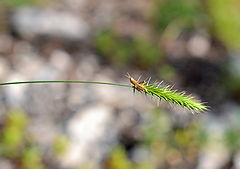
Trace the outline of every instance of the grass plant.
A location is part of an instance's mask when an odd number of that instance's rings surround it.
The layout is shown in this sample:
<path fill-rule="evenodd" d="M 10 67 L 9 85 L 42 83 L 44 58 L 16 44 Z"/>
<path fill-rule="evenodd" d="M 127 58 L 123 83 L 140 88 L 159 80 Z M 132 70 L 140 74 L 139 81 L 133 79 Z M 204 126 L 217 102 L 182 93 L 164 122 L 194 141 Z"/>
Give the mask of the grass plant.
<path fill-rule="evenodd" d="M 107 85 L 113 86 L 126 87 L 133 88 L 134 91 L 138 91 L 147 95 L 158 98 L 158 99 L 167 101 L 169 103 L 174 103 L 172 104 L 183 106 L 181 107 L 186 108 L 192 112 L 192 113 L 199 112 L 207 111 L 209 107 L 205 105 L 200 101 L 196 99 L 191 96 L 185 94 L 185 92 L 179 92 L 175 90 L 171 89 L 173 88 L 169 86 L 162 86 L 161 83 L 157 83 L 149 84 L 149 82 L 144 82 L 146 81 L 139 82 L 139 80 L 135 80 L 128 74 L 127 76 L 129 79 L 132 85 L 127 85 L 115 83 L 100 82 L 86 81 L 24 81 L 10 82 L 0 83 L 1 86 L 11 85 L 28 84 L 38 84 L 61 83 L 65 83 L 86 84 Z"/>

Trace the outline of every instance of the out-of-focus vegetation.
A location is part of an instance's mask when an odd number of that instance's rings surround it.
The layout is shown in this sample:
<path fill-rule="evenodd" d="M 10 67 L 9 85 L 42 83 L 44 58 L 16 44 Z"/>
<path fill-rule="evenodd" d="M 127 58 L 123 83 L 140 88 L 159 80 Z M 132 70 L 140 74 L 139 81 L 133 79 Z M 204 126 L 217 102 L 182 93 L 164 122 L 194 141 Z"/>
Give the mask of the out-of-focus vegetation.
<path fill-rule="evenodd" d="M 136 146 L 144 152 L 142 157 L 141 155 L 139 159 L 132 159 L 132 152 L 128 151 L 126 147 L 118 145 L 112 150 L 108 157 L 103 164 L 104 168 L 111 169 L 144 169 L 169 168 L 195 168 L 198 161 L 199 155 L 203 149 L 209 149 L 208 145 L 217 141 L 217 145 L 222 144 L 227 145 L 229 151 L 235 153 L 239 148 L 239 128 L 235 126 L 231 126 L 226 130 L 224 132 L 222 136 L 217 138 L 216 139 L 214 135 L 219 133 L 207 133 L 201 121 L 195 121 L 190 123 L 183 127 L 172 126 L 171 120 L 167 114 L 168 113 L 158 109 L 153 109 L 150 113 L 152 119 L 148 119 L 148 122 L 143 125 L 141 130 L 142 138 Z"/>
<path fill-rule="evenodd" d="M 41 1 L 37 0 L 10 0 L 12 1 L 6 0 L 1 0 L 0 5 L 1 6 L 7 6 L 11 7 L 9 6 L 16 7 L 26 5 L 40 4 L 38 3 Z"/>
<path fill-rule="evenodd" d="M 177 127 L 171 126 L 171 121 L 165 112 L 158 109 L 153 111 L 153 115 L 152 118 L 155 118 L 154 122 L 148 123 L 144 128 L 143 133 L 144 137 L 143 144 L 150 149 L 153 158 L 157 157 L 158 158 L 156 166 L 166 167 L 167 166 L 175 167 L 180 166 L 184 167 L 184 165 L 189 166 L 187 167 L 194 165 L 197 160 L 198 155 L 202 148 L 206 144 L 207 140 L 207 134 L 204 128 L 202 128 L 202 124 L 198 121 L 192 122 L 183 127 Z"/>
<path fill-rule="evenodd" d="M 1 137 L 0 142 L 0 153 L 2 158 L 5 158 L 10 160 L 16 163 L 16 167 L 21 167 L 25 169 L 43 169 L 45 168 L 42 162 L 42 155 L 40 149 L 34 143 L 33 139 L 29 135 L 26 128 L 28 124 L 28 118 L 25 113 L 18 110 L 13 110 L 7 114 L 5 121 L 2 123 L 4 124 L 2 129 L 0 133 Z"/>
<path fill-rule="evenodd" d="M 111 30 L 105 30 L 105 31 L 98 33 L 95 40 L 95 45 L 96 49 L 99 53 L 100 54 L 106 57 L 106 59 L 110 61 L 114 64 L 121 65 L 131 64 L 135 64 L 141 67 L 145 68 L 147 67 L 159 65 L 162 59 L 162 55 L 160 50 L 157 45 L 149 40 L 137 37 L 121 37 L 115 33 Z"/>
<path fill-rule="evenodd" d="M 29 119 L 27 115 L 23 112 L 19 110 L 13 110 L 8 112 L 5 119 L 2 123 L 0 130 L 0 155 L 1 159 L 5 159 L 10 161 L 15 165 L 13 166 L 17 168 L 28 169 L 44 169 L 48 167 L 44 163 L 44 157 L 42 149 L 38 146 L 36 141 L 30 134 L 27 129 L 29 125 Z M 67 146 L 67 139 L 63 136 L 58 136 L 53 144 L 53 156 L 58 156 L 66 150 Z M 47 164 L 52 162 L 47 160 Z"/>
<path fill-rule="evenodd" d="M 110 155 L 106 162 L 106 167 L 113 169 L 121 169 L 125 168 L 130 169 L 144 168 L 148 169 L 163 168 L 195 168 L 198 161 L 199 156 L 205 149 L 209 149 L 210 144 L 222 145 L 226 145 L 229 152 L 236 153 L 239 149 L 239 127 L 231 126 L 226 130 L 223 133 L 220 137 L 215 137 L 220 133 L 209 133 L 204 126 L 201 121 L 195 121 L 190 123 L 183 127 L 173 126 L 171 125 L 171 121 L 167 113 L 159 110 L 152 110 L 152 119 L 149 120 L 149 123 L 144 124 L 142 129 L 143 139 L 139 142 L 137 146 L 144 150 L 143 160 L 142 158 L 135 160 L 131 159 L 131 152 L 127 152 L 125 147 L 119 146 L 114 149 Z"/>
<path fill-rule="evenodd" d="M 147 162 L 134 163 L 129 160 L 127 153 L 123 147 L 116 147 L 112 152 L 109 158 L 106 162 L 106 168 L 117 169 L 124 169 L 122 168 L 129 169 L 154 169 L 153 163 Z"/>
<path fill-rule="evenodd" d="M 237 113 L 236 111 L 236 119 L 237 123 L 235 124 L 233 124 L 229 125 L 229 126 L 226 130 L 224 136 L 223 142 L 224 140 L 224 142 L 228 147 L 231 152 L 236 153 L 240 148 L 240 133 L 239 135 L 240 131 L 240 111 L 239 109 Z"/>
<path fill-rule="evenodd" d="M 240 14 L 239 5 L 239 1 L 237 0 L 219 0 L 221 1 L 215 0 L 209 0 L 208 3 L 208 7 L 209 15 L 211 18 L 215 34 L 218 38 L 222 40 L 225 45 L 231 49 L 239 50 L 240 46 L 240 36 L 239 32 L 240 26 L 240 17 L 239 19 Z"/>
<path fill-rule="evenodd" d="M 65 135 L 61 135 L 57 137 L 54 141 L 53 148 L 54 154 L 56 157 L 61 156 L 65 151 L 66 153 L 66 151 L 68 147 L 68 140 L 66 136 Z"/>
<path fill-rule="evenodd" d="M 9 156 L 16 155 L 16 150 L 19 149 L 23 142 L 24 138 L 25 131 L 27 123 L 27 119 L 26 115 L 22 112 L 17 112 L 17 111 L 15 112 L 10 112 L 8 116 L 5 121 L 4 127 L 2 133 L 2 138 L 1 142 L 2 146 L 1 145 L 2 150 L 1 151 L 3 155 Z"/>
<path fill-rule="evenodd" d="M 201 2 L 196 0 L 168 0 L 170 1 L 162 0 L 156 0 L 153 11 L 152 18 L 154 28 L 161 33 L 165 30 L 168 26 L 173 25 L 179 29 L 187 29 L 196 28 L 196 26 L 201 26 L 197 24 L 199 24 L 203 21 L 202 18 Z"/>
<path fill-rule="evenodd" d="M 201 121 L 194 121 L 183 127 L 172 126 L 171 120 L 165 111 L 157 109 L 153 109 L 150 113 L 151 116 L 141 128 L 142 138 L 137 145 L 140 148 L 146 153 L 143 159 L 137 159 L 133 162 L 131 158 L 131 155 L 124 146 L 116 146 L 104 163 L 104 167 L 111 169 L 154 169 L 160 167 L 194 167 L 197 162 L 200 151 L 208 146 L 209 140 L 213 142 L 211 134 L 207 132 L 203 126 Z M 27 127 L 29 124 L 29 120 L 25 113 L 18 110 L 10 111 L 2 123 L 3 124 L 0 133 L 1 137 L 0 142 L 0 152 L 1 158 L 10 160 L 14 162 L 16 166 L 25 169 L 43 169 L 48 167 L 44 162 L 51 163 L 51 162 L 44 158 L 42 150 L 38 147 L 27 131 Z M 239 136 L 240 126 L 231 126 L 224 132 L 223 137 L 219 140 L 222 144 L 226 144 L 230 151 L 235 152 L 239 149 L 239 142 L 240 138 Z M 66 150 L 68 142 L 65 136 L 60 136 L 56 138 L 53 148 L 57 156 L 64 152 Z"/>

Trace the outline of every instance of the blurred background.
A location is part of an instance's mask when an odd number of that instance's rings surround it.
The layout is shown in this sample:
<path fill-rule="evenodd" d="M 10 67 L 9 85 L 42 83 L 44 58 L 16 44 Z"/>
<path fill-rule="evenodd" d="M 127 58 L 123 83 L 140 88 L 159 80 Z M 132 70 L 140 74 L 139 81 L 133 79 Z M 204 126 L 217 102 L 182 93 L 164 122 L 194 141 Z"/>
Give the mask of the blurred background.
<path fill-rule="evenodd" d="M 128 79 L 124 76 L 128 71 L 136 80 L 141 74 L 143 79 L 150 77 L 154 80 L 163 80 L 165 84 L 175 85 L 175 89 L 187 91 L 212 108 L 206 113 L 193 115 L 187 110 L 162 102 L 158 105 L 158 101 L 140 94 L 134 94 L 130 88 L 97 85 L 75 84 L 44 84 L 0 86 L 0 169 L 240 169 L 240 0 L 98 0 L 0 0 L 0 78 L 1 82 L 33 80 L 79 80 L 109 82 L 129 84 Z"/>

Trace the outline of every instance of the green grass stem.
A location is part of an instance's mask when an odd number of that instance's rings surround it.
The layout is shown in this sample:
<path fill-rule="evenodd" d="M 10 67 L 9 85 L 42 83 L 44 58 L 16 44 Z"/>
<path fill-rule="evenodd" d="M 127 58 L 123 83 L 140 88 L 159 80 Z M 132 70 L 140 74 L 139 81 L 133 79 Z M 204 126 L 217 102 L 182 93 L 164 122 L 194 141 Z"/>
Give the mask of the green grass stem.
<path fill-rule="evenodd" d="M 108 85 L 114 86 L 127 87 L 133 87 L 130 85 L 126 85 L 113 83 L 97 82 L 81 81 L 20 81 L 18 82 L 8 82 L 0 83 L 0 85 L 5 86 L 3 85 L 7 86 L 6 85 L 23 84 L 37 84 L 52 83 L 71 83 L 80 84 L 78 83 L 83 84 L 87 84 Z"/>
<path fill-rule="evenodd" d="M 205 106 L 204 104 L 197 100 L 189 96 L 185 95 L 185 93 L 183 92 L 177 92 L 173 90 L 169 87 L 167 86 L 163 87 L 159 87 L 155 85 L 147 85 L 143 84 L 143 85 L 146 89 L 145 93 L 151 96 L 159 98 L 160 100 L 162 99 L 170 103 L 175 103 L 173 104 L 179 105 L 193 112 L 200 112 L 208 110 L 208 106 Z M 19 81 L 17 82 L 8 82 L 0 83 L 1 86 L 13 85 L 22 84 L 41 84 L 48 83 L 46 84 L 53 83 L 57 83 L 86 84 L 106 85 L 124 87 L 129 87 L 135 89 L 136 89 L 135 86 L 130 85 L 126 85 L 114 83 L 99 82 L 81 81 Z"/>

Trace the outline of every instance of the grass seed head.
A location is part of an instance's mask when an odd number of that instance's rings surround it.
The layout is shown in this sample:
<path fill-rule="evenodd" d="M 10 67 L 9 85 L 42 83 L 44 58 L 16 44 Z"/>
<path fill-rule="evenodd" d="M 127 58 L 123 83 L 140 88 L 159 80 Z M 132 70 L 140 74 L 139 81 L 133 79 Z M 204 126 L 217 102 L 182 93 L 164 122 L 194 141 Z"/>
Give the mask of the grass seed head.
<path fill-rule="evenodd" d="M 157 97 L 158 99 L 168 101 L 166 102 L 172 103 L 176 105 L 179 105 L 189 110 L 193 113 L 197 112 L 197 113 L 201 112 L 206 111 L 210 108 L 200 101 L 194 98 L 190 95 L 186 95 L 185 92 L 177 92 L 179 91 L 173 89 L 173 86 L 168 85 L 166 86 L 160 87 L 162 83 L 161 81 L 157 86 L 156 83 L 150 84 L 150 80 L 149 78 L 148 82 L 143 81 L 143 82 L 136 81 L 133 77 L 132 78 L 128 72 L 126 76 L 128 79 L 129 77 L 130 82 L 133 86 L 134 89 L 136 89 L 141 92 L 145 92 L 145 94 L 147 94 L 153 97 Z"/>

